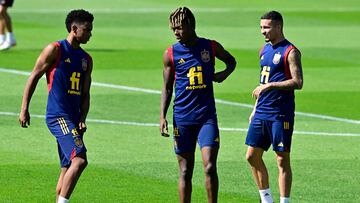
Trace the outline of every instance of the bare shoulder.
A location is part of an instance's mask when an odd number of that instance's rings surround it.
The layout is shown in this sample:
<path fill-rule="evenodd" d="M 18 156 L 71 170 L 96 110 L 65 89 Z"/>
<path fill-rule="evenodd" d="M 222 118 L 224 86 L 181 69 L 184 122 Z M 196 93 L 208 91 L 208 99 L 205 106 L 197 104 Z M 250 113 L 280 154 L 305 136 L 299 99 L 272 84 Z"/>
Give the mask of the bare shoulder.
<path fill-rule="evenodd" d="M 289 53 L 288 57 L 288 61 L 291 63 L 292 62 L 300 62 L 301 58 L 301 54 L 299 50 L 296 48 L 292 49 Z"/>
<path fill-rule="evenodd" d="M 58 52 L 60 48 L 60 44 L 59 46 L 55 41 L 55 43 L 51 43 L 47 45 L 44 49 L 44 51 L 51 53 L 56 52 Z"/>
<path fill-rule="evenodd" d="M 218 41 L 214 40 L 211 42 L 213 42 L 215 46 L 215 50 L 218 51 L 223 51 L 224 50 L 224 46 L 223 48 L 222 43 L 221 45 Z"/>
<path fill-rule="evenodd" d="M 171 61 L 170 54 L 171 54 L 173 53 L 169 53 L 169 49 L 165 49 L 163 56 L 163 62 L 165 66 L 171 66 Z"/>
<path fill-rule="evenodd" d="M 51 43 L 47 45 L 43 50 L 40 56 L 41 59 L 47 62 L 49 62 L 53 61 L 57 58 L 59 51 L 60 47 L 55 43 Z"/>

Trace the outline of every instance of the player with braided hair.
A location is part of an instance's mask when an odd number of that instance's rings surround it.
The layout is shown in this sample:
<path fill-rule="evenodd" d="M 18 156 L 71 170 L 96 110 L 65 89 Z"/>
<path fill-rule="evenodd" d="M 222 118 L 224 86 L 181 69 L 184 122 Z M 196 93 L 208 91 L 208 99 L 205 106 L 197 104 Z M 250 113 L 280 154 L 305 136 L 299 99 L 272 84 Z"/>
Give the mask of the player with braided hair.
<path fill-rule="evenodd" d="M 183 24 L 185 24 L 189 26 L 193 29 L 195 30 L 195 24 L 196 24 L 194 15 L 193 14 L 187 7 L 180 7 L 171 13 L 169 20 L 170 20 L 170 26 L 173 27 L 180 26 Z"/>
<path fill-rule="evenodd" d="M 163 61 L 164 65 L 163 72 L 164 85 L 162 90 L 160 116 L 160 131 L 163 136 L 168 136 L 168 124 L 166 116 L 173 92 L 173 88 L 175 88 L 175 97 L 173 111 L 173 127 L 174 147 L 179 166 L 179 192 L 180 202 L 191 202 L 192 178 L 194 166 L 194 155 L 197 141 L 200 147 L 203 163 L 208 202 L 217 202 L 218 191 L 217 158 L 220 142 L 213 88 L 213 82 L 221 83 L 232 73 L 235 68 L 236 64 L 235 58 L 216 41 L 198 37 L 195 31 L 195 18 L 191 10 L 186 7 L 180 7 L 171 13 L 169 20 L 170 26 L 178 42 L 166 49 L 163 56 Z M 225 63 L 226 67 L 224 71 L 215 72 L 215 57 Z"/>

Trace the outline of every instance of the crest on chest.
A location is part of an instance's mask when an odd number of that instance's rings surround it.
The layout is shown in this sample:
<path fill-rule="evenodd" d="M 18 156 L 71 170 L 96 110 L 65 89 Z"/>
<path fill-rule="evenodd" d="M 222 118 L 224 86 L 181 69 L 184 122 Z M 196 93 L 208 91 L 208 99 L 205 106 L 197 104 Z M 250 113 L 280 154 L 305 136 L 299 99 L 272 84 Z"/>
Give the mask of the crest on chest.
<path fill-rule="evenodd" d="M 281 59 L 281 54 L 282 53 L 279 52 L 275 53 L 275 54 L 273 58 L 273 62 L 276 66 L 277 63 L 278 65 Z"/>
<path fill-rule="evenodd" d="M 206 63 L 210 61 L 210 55 L 209 51 L 208 51 L 204 49 L 205 50 L 201 51 L 201 60 Z"/>
<path fill-rule="evenodd" d="M 84 71 L 86 71 L 88 67 L 88 63 L 86 59 L 84 58 L 82 58 L 81 63 L 83 72 Z"/>

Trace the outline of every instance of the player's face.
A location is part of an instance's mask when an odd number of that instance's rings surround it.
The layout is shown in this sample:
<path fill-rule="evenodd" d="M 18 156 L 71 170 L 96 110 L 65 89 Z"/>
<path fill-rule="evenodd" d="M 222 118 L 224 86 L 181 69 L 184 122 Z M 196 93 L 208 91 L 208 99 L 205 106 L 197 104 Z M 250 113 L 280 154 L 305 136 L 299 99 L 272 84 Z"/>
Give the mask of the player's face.
<path fill-rule="evenodd" d="M 91 33 L 92 31 L 92 23 L 87 22 L 80 24 L 76 24 L 76 29 L 74 31 L 76 39 L 82 44 L 86 44 L 89 40 L 92 35 Z"/>
<path fill-rule="evenodd" d="M 260 24 L 261 33 L 263 34 L 266 42 L 270 42 L 277 38 L 278 33 L 277 26 L 272 23 L 272 20 L 268 19 L 261 19 Z"/>
<path fill-rule="evenodd" d="M 189 41 L 189 38 L 190 40 L 192 34 L 191 29 L 187 26 L 181 25 L 183 26 L 178 26 L 172 27 L 172 29 L 174 33 L 176 40 L 177 40 L 181 43 L 185 43 L 185 42 Z"/>

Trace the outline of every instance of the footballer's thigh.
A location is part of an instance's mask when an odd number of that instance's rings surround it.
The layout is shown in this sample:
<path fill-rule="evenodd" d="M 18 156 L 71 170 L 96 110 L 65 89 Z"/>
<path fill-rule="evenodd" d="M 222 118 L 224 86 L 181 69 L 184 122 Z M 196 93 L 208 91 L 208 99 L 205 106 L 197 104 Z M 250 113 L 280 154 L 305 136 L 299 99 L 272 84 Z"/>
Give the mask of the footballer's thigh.
<path fill-rule="evenodd" d="M 58 150 L 60 161 L 61 167 L 69 167 L 73 158 L 78 156 L 86 158 L 86 148 L 83 141 L 83 134 L 81 134 L 76 125 L 69 119 L 62 117 L 61 118 L 47 119 L 47 123 L 48 127 L 51 132 L 56 138 L 58 146 Z"/>
<path fill-rule="evenodd" d="M 198 136 L 198 140 L 197 140 L 200 147 L 202 150 L 204 147 L 219 148 L 220 146 L 220 137 L 219 130 L 216 118 L 211 118 L 207 120 L 201 125 L 200 130 Z"/>
<path fill-rule="evenodd" d="M 290 152 L 291 148 L 293 129 L 294 121 L 290 120 L 291 121 L 274 121 L 272 124 L 271 132 L 272 136 L 271 137 L 273 148 L 274 151 L 279 152 Z"/>
<path fill-rule="evenodd" d="M 271 136 L 269 128 L 271 129 L 269 126 L 269 122 L 257 118 L 253 118 L 249 126 L 246 139 L 245 144 L 249 146 L 249 150 L 251 148 L 257 149 L 255 148 L 260 148 L 264 150 L 265 151 L 267 151 L 271 145 Z M 252 150 L 248 151 L 250 154 Z"/>
<path fill-rule="evenodd" d="M 196 146 L 196 142 L 198 135 L 199 129 L 199 125 L 195 124 L 196 125 L 185 125 L 179 124 L 179 125 L 175 122 L 172 124 L 174 125 L 173 129 L 174 145 L 174 150 L 177 155 L 179 155 L 187 153 L 195 153 Z"/>
<path fill-rule="evenodd" d="M 211 118 L 202 124 L 198 137 L 198 142 L 201 150 L 204 169 L 206 174 L 216 173 L 216 165 L 219 147 L 220 147 L 220 139 L 219 130 L 216 118 Z"/>

